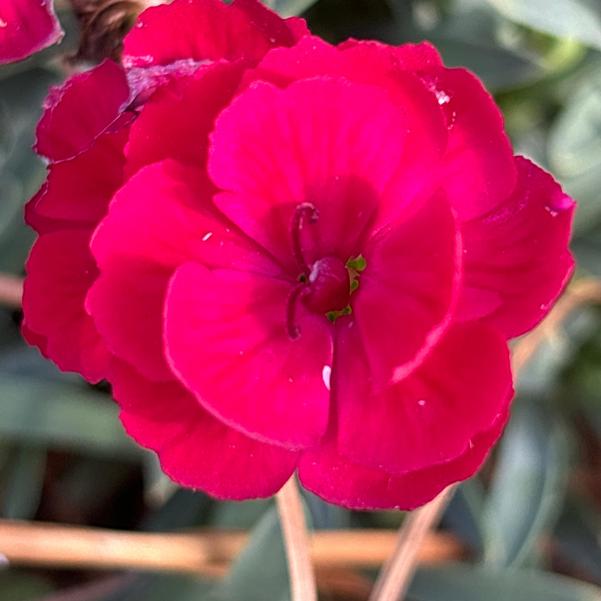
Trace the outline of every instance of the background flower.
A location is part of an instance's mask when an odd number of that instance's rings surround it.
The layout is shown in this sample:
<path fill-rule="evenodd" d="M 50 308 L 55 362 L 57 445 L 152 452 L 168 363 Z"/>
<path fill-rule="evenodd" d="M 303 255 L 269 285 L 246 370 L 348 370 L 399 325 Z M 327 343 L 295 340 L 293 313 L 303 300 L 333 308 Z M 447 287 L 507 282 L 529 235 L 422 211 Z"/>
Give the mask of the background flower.
<path fill-rule="evenodd" d="M 0 12 L 0 64 L 21 60 L 60 40 L 63 34 L 62 30 L 53 10 L 52 0 L 4 0 Z"/>

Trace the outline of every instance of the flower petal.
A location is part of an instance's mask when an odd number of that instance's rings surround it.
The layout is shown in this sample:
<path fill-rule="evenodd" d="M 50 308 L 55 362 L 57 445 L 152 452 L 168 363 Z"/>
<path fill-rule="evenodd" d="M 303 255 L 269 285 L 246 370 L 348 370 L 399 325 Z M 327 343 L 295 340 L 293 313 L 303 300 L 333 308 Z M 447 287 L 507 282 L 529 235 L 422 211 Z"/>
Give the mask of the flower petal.
<path fill-rule="evenodd" d="M 128 128 L 122 128 L 116 132 L 107 132 L 99 136 L 96 142 L 88 151 L 68 160 L 50 164 L 48 177 L 40 191 L 26 206 L 26 221 L 31 227 L 40 232 L 71 227 L 95 227 L 105 214 L 112 196 L 122 183 L 124 162 L 123 149 L 127 138 Z"/>
<path fill-rule="evenodd" d="M 500 329 L 508 338 L 519 335 L 531 329 L 546 315 L 550 306 L 563 289 L 573 270 L 574 262 L 568 248 L 571 226 L 575 204 L 561 189 L 551 176 L 525 158 L 517 157 L 518 183 L 510 198 L 492 211 L 463 225 L 463 235 L 465 250 L 465 288 L 461 306 L 461 318 L 466 319 L 484 319 Z"/>
<path fill-rule="evenodd" d="M 297 461 L 297 453 L 255 441 L 226 426 L 203 409 L 189 392 L 175 381 L 157 383 L 146 379 L 124 362 L 114 362 L 110 376 L 114 396 L 121 408 L 121 419 L 129 435 L 142 445 L 157 452 L 164 472 L 176 482 L 185 487 L 198 488 L 216 497 L 228 499 L 245 499 L 271 496 L 282 486 L 294 471 Z"/>
<path fill-rule="evenodd" d="M 128 101 L 130 93 L 124 70 L 114 62 L 106 60 L 95 68 L 72 77 L 61 86 L 52 88 L 44 104 L 45 111 L 37 127 L 37 139 L 35 148 L 38 153 L 53 161 L 69 159 L 88 149 L 97 138 L 120 118 L 121 110 Z"/>
<path fill-rule="evenodd" d="M 127 147 L 127 170 L 130 175 L 145 165 L 168 158 L 175 159 L 201 167 L 205 163 L 208 144 L 208 137 L 218 113 L 231 99 L 239 82 L 241 70 L 240 66 L 227 63 L 217 63 L 207 67 L 201 67 L 192 75 L 172 79 L 156 92 L 144 106 L 139 116 L 132 126 L 130 138 Z"/>
<path fill-rule="evenodd" d="M 169 160 L 152 164 L 137 173 L 116 193 L 107 215 L 99 225 L 92 239 L 91 247 L 101 271 L 108 271 L 129 256 L 167 270 L 171 270 L 192 259 L 209 267 L 223 267 L 261 273 L 278 277 L 283 272 L 260 249 L 217 212 L 211 202 L 211 188 L 201 170 Z"/>
<path fill-rule="evenodd" d="M 63 33 L 52 6 L 52 0 L 3 0 L 0 10 L 0 64 L 21 60 L 61 40 Z"/>
<path fill-rule="evenodd" d="M 508 350 L 504 338 L 491 328 L 478 324 L 454 325 L 419 368 L 398 383 L 380 390 L 374 385 L 359 337 L 343 329 L 337 342 L 337 356 L 332 385 L 338 413 L 337 449 L 341 456 L 354 463 L 396 474 L 424 469 L 432 465 L 451 461 L 465 453 L 471 446 L 475 437 L 488 430 L 499 416 L 506 414 L 513 392 Z"/>
<path fill-rule="evenodd" d="M 351 55 L 355 53 L 372 56 L 376 60 L 393 63 L 397 69 L 419 72 L 432 68 L 443 66 L 442 59 L 437 49 L 430 43 L 426 41 L 417 44 L 405 43 L 398 46 L 394 46 L 371 40 L 360 40 L 350 39 L 341 43 L 338 48 Z"/>
<path fill-rule="evenodd" d="M 251 273 L 255 271 L 277 276 L 282 272 L 263 252 L 227 224 L 209 203 L 210 192 L 200 170 L 184 167 L 172 160 L 151 165 L 141 170 L 118 191 L 111 204 L 107 216 L 101 221 L 92 238 L 91 248 L 101 273 L 88 294 L 87 307 L 112 353 L 134 365 L 145 377 L 155 380 L 171 379 L 171 373 L 165 359 L 162 336 L 164 300 L 169 279 L 178 266 L 192 259 L 209 266 L 225 266 Z"/>
<path fill-rule="evenodd" d="M 406 207 L 403 217 L 383 227 L 367 242 L 364 252 L 366 267 L 360 278 L 359 287 L 351 299 L 355 326 L 365 346 L 366 356 L 374 381 L 380 386 L 386 385 L 391 379 L 399 380 L 421 363 L 447 328 L 453 314 L 461 285 L 461 242 L 452 212 L 446 200 L 438 195 Z M 389 192 L 395 197 L 395 187 Z"/>
<path fill-rule="evenodd" d="M 290 46 L 307 31 L 301 26 L 302 21 L 298 19 L 284 20 L 268 9 L 257 0 L 236 0 L 229 4 L 216 0 L 175 0 L 171 3 L 149 8 L 140 15 L 133 29 L 125 38 L 123 60 L 127 67 L 165 65 L 181 59 L 200 61 L 205 60 L 233 60 L 240 59 L 259 60 L 271 47 L 283 45 Z"/>
<path fill-rule="evenodd" d="M 494 100 L 475 76 L 465 69 L 437 68 L 421 74 L 423 80 L 435 96 L 447 120 L 448 136 L 448 147 L 440 180 L 461 221 L 486 213 L 507 198 L 515 186 L 516 175 L 511 144 L 504 130 L 503 118 Z"/>
<path fill-rule="evenodd" d="M 96 382 L 106 377 L 109 355 L 91 319 L 84 309 L 85 294 L 98 273 L 89 249 L 90 230 L 70 230 L 45 234 L 37 240 L 31 252 L 26 265 L 27 275 L 24 286 L 23 304 L 24 316 L 24 334 L 30 343 L 37 345 L 45 338 L 41 351 L 64 370 L 78 372 L 91 382 Z"/>
<path fill-rule="evenodd" d="M 293 286 L 285 281 L 237 271 L 207 269 L 190 262 L 177 270 L 170 284 L 165 313 L 165 338 L 170 364 L 174 372 L 204 407 L 224 422 L 256 439 L 295 449 L 315 445 L 326 430 L 329 410 L 329 393 L 322 376 L 324 366 L 331 366 L 332 354 L 331 333 L 325 318 L 307 313 L 301 302 L 297 307 L 295 324 L 300 330 L 300 336 L 292 341 L 288 333 L 286 307 Z"/>
<path fill-rule="evenodd" d="M 404 189 L 397 183 L 397 190 L 404 191 L 413 186 L 414 173 L 406 159 L 409 155 L 429 156 L 429 151 L 421 151 L 431 143 L 428 139 L 408 141 L 410 117 L 393 102 L 388 92 L 375 86 L 353 83 L 349 79 L 321 77 L 295 82 L 283 91 L 270 84 L 257 82 L 239 96 L 218 117 L 209 154 L 209 173 L 215 184 L 227 192 L 215 198 L 219 208 L 243 230 L 292 269 L 299 266 L 294 256 L 290 228 L 295 209 L 304 203 L 311 203 L 319 211 L 319 219 L 311 228 L 311 238 L 306 241 L 306 260 L 332 255 L 345 259 L 361 251 L 360 241 L 374 215 L 380 196 L 394 178 L 407 184 Z M 411 195 L 407 194 L 398 204 L 409 202 Z"/>
<path fill-rule="evenodd" d="M 407 473 L 400 475 L 391 475 L 382 470 L 364 467 L 348 461 L 337 453 L 333 439 L 315 450 L 304 453 L 299 464 L 299 477 L 304 487 L 331 503 L 342 505 L 348 508 L 360 510 L 395 509 L 408 510 L 415 509 L 431 500 L 451 484 L 468 478 L 481 466 L 492 446 L 500 436 L 507 419 L 506 413 L 494 423 L 490 430 L 475 437 L 472 446 L 462 455 L 449 463 L 434 465 L 422 470 Z"/>
<path fill-rule="evenodd" d="M 109 269 L 102 271 L 89 290 L 85 300 L 85 306 L 106 346 L 113 355 L 130 363 L 147 378 L 157 381 L 169 380 L 173 377 L 166 361 L 161 333 L 164 301 L 171 271 L 143 259 L 125 257 L 118 261 L 114 261 Z"/>
<path fill-rule="evenodd" d="M 270 51 L 256 68 L 248 71 L 245 79 L 246 83 L 256 80 L 268 81 L 280 87 L 286 87 L 296 80 L 327 76 L 347 79 L 357 84 L 375 85 L 391 101 L 399 115 L 395 121 L 402 120 L 401 144 L 404 152 L 391 156 L 382 155 L 381 160 L 389 164 L 398 161 L 403 190 L 397 189 L 403 201 L 408 202 L 416 193 L 434 189 L 438 182 L 438 166 L 446 147 L 447 139 L 447 130 L 444 118 L 436 99 L 418 76 L 409 71 L 417 64 L 425 68 L 440 64 L 440 57 L 430 44 L 406 45 L 392 47 L 376 42 L 352 40 L 335 47 L 314 36 L 307 36 L 291 48 L 277 48 Z M 373 119 L 378 109 L 377 104 L 367 118 Z M 384 210 L 381 220 L 389 219 L 390 215 Z M 397 199 L 394 204 L 401 207 L 405 204 Z"/>

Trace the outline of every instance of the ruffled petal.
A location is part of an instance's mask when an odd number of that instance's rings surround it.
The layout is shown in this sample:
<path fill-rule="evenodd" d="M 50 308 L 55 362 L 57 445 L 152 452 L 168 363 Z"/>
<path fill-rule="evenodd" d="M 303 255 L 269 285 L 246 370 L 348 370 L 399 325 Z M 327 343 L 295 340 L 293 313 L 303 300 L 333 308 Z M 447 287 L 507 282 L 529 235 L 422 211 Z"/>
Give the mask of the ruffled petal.
<path fill-rule="evenodd" d="M 375 86 L 354 83 L 345 78 L 320 77 L 293 83 L 284 91 L 268 83 L 257 82 L 239 96 L 218 117 L 209 154 L 209 173 L 215 184 L 225 192 L 214 199 L 220 209 L 244 231 L 292 269 L 299 267 L 293 251 L 291 225 L 298 206 L 308 203 L 317 209 L 319 217 L 313 225 L 305 227 L 304 253 L 307 261 L 330 255 L 346 259 L 362 250 L 361 241 L 375 214 L 381 196 L 394 178 L 397 194 L 408 193 L 396 202 L 400 206 L 412 199 L 409 191 L 414 185 L 412 162 L 404 160 L 410 155 L 429 156 L 430 138 L 408 140 L 410 119 L 404 110 L 393 102 L 388 92 Z"/>
<path fill-rule="evenodd" d="M 463 228 L 465 271 L 465 282 L 461 308 L 461 317 L 466 320 L 483 318 L 501 330 L 507 338 L 520 335 L 535 326 L 547 313 L 552 303 L 561 292 L 573 270 L 574 262 L 568 247 L 575 204 L 562 190 L 550 175 L 525 158 L 517 157 L 518 184 L 510 197 L 494 210 L 465 224 Z"/>
<path fill-rule="evenodd" d="M 36 132 L 37 138 L 35 148 L 38 153 L 53 161 L 70 159 L 87 150 L 98 137 L 111 126 L 115 126 L 120 118 L 121 111 L 128 101 L 130 93 L 124 69 L 110 60 L 106 60 L 98 66 L 88 71 L 75 75 L 62 85 L 52 89 L 44 105 L 45 111 L 38 125 Z"/>
<path fill-rule="evenodd" d="M 236 0 L 229 4 L 216 0 L 175 0 L 171 3 L 150 8 L 140 15 L 133 29 L 125 38 L 123 60 L 126 67 L 164 65 L 183 59 L 199 61 L 224 59 L 228 60 L 247 59 L 253 61 L 259 60 L 272 46 L 292 46 L 306 31 L 299 19 L 284 20 L 256 0 Z"/>
<path fill-rule="evenodd" d="M 332 357 L 331 333 L 325 318 L 308 313 L 301 302 L 297 307 L 295 323 L 301 335 L 292 340 L 287 325 L 287 303 L 293 287 L 289 282 L 243 272 L 224 270 L 209 270 L 195 263 L 189 263 L 178 269 L 171 282 L 165 309 L 165 338 L 170 364 L 174 372 L 204 407 L 224 422 L 258 440 L 271 442 L 293 449 L 311 446 L 317 443 L 326 430 L 329 410 L 329 391 L 323 379 L 324 367 L 330 368 Z"/>
<path fill-rule="evenodd" d="M 434 47 L 428 43 L 391 46 L 373 41 L 349 40 L 337 46 L 328 43 L 317 36 L 305 36 L 291 48 L 282 47 L 271 49 L 254 69 L 249 69 L 244 81 L 248 83 L 257 79 L 271 82 L 284 87 L 296 80 L 328 75 L 332 77 L 339 76 L 346 77 L 360 83 L 383 84 L 391 94 L 402 91 L 402 86 L 414 79 L 408 73 L 439 67 L 442 63 L 440 56 Z M 414 100 L 415 104 L 437 105 L 437 101 L 432 99 L 430 92 L 426 93 L 422 90 Z M 440 124 L 430 123 L 421 126 L 440 127 Z M 438 121 L 436 114 L 430 116 L 430 120 Z M 411 91 L 407 90 L 404 95 L 409 96 Z"/>
<path fill-rule="evenodd" d="M 211 204 L 207 183 L 200 170 L 185 167 L 175 162 L 165 161 L 145 167 L 126 183 L 114 197 L 107 215 L 101 222 L 93 235 L 91 248 L 101 272 L 87 298 L 87 307 L 111 352 L 135 366 L 145 377 L 155 380 L 171 379 L 171 372 L 166 362 L 162 335 L 164 303 L 169 278 L 178 266 L 192 259 L 210 267 L 225 266 L 250 273 L 257 271 L 276 276 L 282 272 L 262 251 L 222 220 Z"/>
<path fill-rule="evenodd" d="M 366 267 L 360 277 L 358 289 L 351 299 L 355 329 L 365 345 L 366 357 L 374 382 L 383 387 L 392 379 L 397 381 L 416 368 L 424 359 L 451 322 L 461 285 L 461 242 L 453 214 L 447 202 L 439 196 L 433 196 L 425 201 L 407 207 L 402 218 L 382 228 L 366 243 L 364 253 Z"/>
<path fill-rule="evenodd" d="M 147 379 L 123 362 L 114 362 L 110 376 L 114 396 L 121 408 L 121 419 L 126 430 L 139 444 L 156 452 L 164 472 L 177 483 L 185 487 L 198 488 L 218 498 L 231 499 L 245 499 L 271 496 L 285 483 L 295 469 L 298 458 L 296 453 L 255 441 L 226 426 L 203 409 L 189 392 L 175 381 L 157 383 Z"/>
<path fill-rule="evenodd" d="M 331 503 L 341 505 L 351 509 L 364 510 L 393 509 L 409 510 L 414 509 L 430 501 L 451 484 L 469 478 L 481 465 L 504 428 L 507 418 L 506 413 L 493 424 L 490 430 L 475 437 L 472 446 L 462 455 L 449 463 L 434 465 L 422 470 L 407 473 L 400 475 L 391 475 L 382 470 L 364 467 L 350 462 L 337 453 L 333 437 L 318 449 L 303 453 L 299 466 L 299 477 L 304 487 Z"/>
<path fill-rule="evenodd" d="M 504 130 L 503 118 L 494 100 L 475 76 L 465 69 L 454 69 L 438 68 L 422 73 L 421 77 L 436 98 L 447 121 L 448 135 L 448 145 L 443 168 L 439 179 L 461 221 L 467 220 L 490 211 L 508 197 L 515 185 L 516 175 L 511 144 Z"/>
<path fill-rule="evenodd" d="M 260 273 L 277 277 L 282 274 L 281 269 L 255 244 L 241 233 L 215 210 L 211 202 L 211 188 L 201 170 L 169 160 L 149 165 L 130 178 L 114 197 L 107 215 L 98 226 L 91 243 L 92 251 L 102 272 L 107 272 L 127 258 L 134 258 L 167 270 L 172 270 L 192 259 L 208 267 L 222 267 Z"/>
<path fill-rule="evenodd" d="M 242 70 L 239 65 L 224 63 L 217 63 L 206 67 L 202 67 L 190 76 L 174 78 L 162 86 L 144 106 L 139 116 L 132 126 L 130 138 L 127 147 L 127 170 L 130 175 L 144 166 L 160 160 L 170 158 L 202 167 L 206 160 L 209 134 L 213 127 L 216 116 L 232 97 L 238 85 Z"/>
<path fill-rule="evenodd" d="M 51 0 L 3 0 L 0 10 L 0 64 L 21 60 L 61 40 L 63 36 L 63 32 L 54 12 Z"/>
<path fill-rule="evenodd" d="M 124 257 L 112 264 L 110 269 L 101 272 L 89 290 L 85 300 L 85 306 L 106 346 L 113 355 L 130 363 L 147 378 L 157 381 L 169 380 L 173 377 L 166 361 L 161 333 L 164 301 L 171 271 L 148 261 L 138 258 Z"/>
<path fill-rule="evenodd" d="M 270 51 L 255 69 L 248 70 L 244 80 L 247 85 L 254 80 L 268 81 L 280 87 L 286 87 L 295 81 L 317 77 L 344 78 L 356 84 L 365 84 L 377 86 L 383 95 L 390 100 L 399 114 L 395 120 L 404 123 L 402 133 L 396 132 L 403 151 L 392 156 L 382 156 L 380 160 L 390 165 L 398 160 L 401 185 L 397 183 L 398 198 L 382 212 L 379 218 L 383 221 L 390 220 L 390 210 L 401 210 L 405 203 L 419 193 L 435 189 L 438 184 L 438 167 L 447 144 L 447 130 L 444 117 L 436 99 L 418 76 L 410 71 L 418 64 L 424 68 L 440 64 L 440 58 L 434 48 L 427 43 L 394 47 L 376 42 L 352 40 L 337 47 L 333 46 L 314 36 L 307 36 L 291 48 L 277 48 Z M 376 103 L 367 119 L 373 119 L 380 107 Z M 373 143 L 381 141 L 379 137 L 374 137 Z"/>
<path fill-rule="evenodd" d="M 128 129 L 124 127 L 116 132 L 108 132 L 99 136 L 95 144 L 87 151 L 71 159 L 51 164 L 47 180 L 43 185 L 40 191 L 26 206 L 26 221 L 35 231 L 42 232 L 73 227 L 79 228 L 84 227 L 93 228 L 104 216 L 113 195 L 122 183 L 124 163 L 123 148 L 127 139 Z"/>
<path fill-rule="evenodd" d="M 338 48 L 346 52 L 350 55 L 357 53 L 365 56 L 372 55 L 373 59 L 394 64 L 395 68 L 416 72 L 424 71 L 433 68 L 443 66 L 442 59 L 437 49 L 427 41 L 415 44 L 409 43 L 394 46 L 371 40 L 360 40 L 350 39 L 340 44 Z"/>
<path fill-rule="evenodd" d="M 491 328 L 478 324 L 454 325 L 419 368 L 400 382 L 383 389 L 375 387 L 360 339 L 347 330 L 341 330 L 337 345 L 336 367 L 332 376 L 332 386 L 338 414 L 337 451 L 351 462 L 393 474 L 399 474 L 424 469 L 432 465 L 451 461 L 468 451 L 476 437 L 507 412 L 513 393 L 508 349 L 504 338 Z"/>
<path fill-rule="evenodd" d="M 97 274 L 96 266 L 89 250 L 90 230 L 71 230 L 46 234 L 37 239 L 26 264 L 27 277 L 25 281 L 23 298 L 24 324 L 23 332 L 29 342 L 36 345 L 63 370 L 78 372 L 91 382 L 96 382 L 106 377 L 109 355 L 91 319 L 84 309 L 84 299 Z"/>

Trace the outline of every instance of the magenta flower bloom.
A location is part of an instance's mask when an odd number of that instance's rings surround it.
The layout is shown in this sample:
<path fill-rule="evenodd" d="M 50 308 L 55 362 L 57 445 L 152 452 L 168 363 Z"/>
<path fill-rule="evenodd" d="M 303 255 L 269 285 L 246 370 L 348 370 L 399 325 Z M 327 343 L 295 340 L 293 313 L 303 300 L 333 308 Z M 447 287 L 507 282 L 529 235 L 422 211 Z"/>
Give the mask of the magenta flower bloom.
<path fill-rule="evenodd" d="M 52 0 L 2 0 L 0 8 L 0 64 L 21 60 L 59 41 L 63 37 L 63 32 L 52 8 Z"/>
<path fill-rule="evenodd" d="M 241 499 L 274 494 L 296 469 L 304 486 L 329 501 L 356 508 L 416 507 L 478 468 L 504 428 L 513 392 L 506 340 L 528 331 L 543 317 L 564 286 L 574 265 L 567 247 L 574 204 L 550 176 L 525 158 L 514 157 L 497 106 L 478 80 L 464 69 L 448 69 L 431 44 L 392 46 L 351 40 L 336 47 L 310 35 L 301 19 L 282 20 L 255 1 L 179 0 L 144 12 L 126 40 L 123 66 L 108 61 L 52 91 L 38 129 L 37 150 L 50 160 L 48 180 L 28 206 L 27 220 L 40 234 L 27 264 L 23 334 L 63 369 L 77 371 L 92 382 L 105 378 L 112 384 L 126 431 L 142 445 L 157 452 L 166 473 L 179 483 L 225 498 Z"/>

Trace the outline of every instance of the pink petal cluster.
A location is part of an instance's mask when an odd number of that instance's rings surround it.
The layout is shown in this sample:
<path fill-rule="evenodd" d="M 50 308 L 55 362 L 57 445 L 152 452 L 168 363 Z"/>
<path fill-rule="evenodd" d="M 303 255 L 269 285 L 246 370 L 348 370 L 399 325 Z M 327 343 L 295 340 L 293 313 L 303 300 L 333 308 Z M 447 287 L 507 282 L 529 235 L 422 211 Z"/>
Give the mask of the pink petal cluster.
<path fill-rule="evenodd" d="M 157 453 L 166 473 L 176 481 L 222 498 L 241 499 L 274 494 L 296 470 L 304 486 L 329 501 L 355 508 L 412 508 L 425 503 L 451 483 L 469 477 L 480 466 L 505 425 L 513 392 L 507 341 L 539 323 L 564 286 L 574 265 L 567 247 L 574 203 L 550 176 L 527 159 L 514 156 L 498 108 L 476 77 L 466 70 L 446 68 L 430 44 L 394 46 L 353 39 L 335 47 L 309 34 L 302 19 L 283 20 L 254 0 L 179 0 L 145 11 L 125 41 L 123 66 L 108 61 L 53 90 L 38 128 L 37 150 L 49 160 L 48 180 L 27 207 L 27 220 L 40 233 L 27 264 L 23 334 L 63 369 L 77 371 L 90 381 L 109 380 L 128 434 Z"/>
<path fill-rule="evenodd" d="M 52 0 L 1 0 L 0 5 L 0 64 L 21 60 L 59 41 L 62 37 L 63 33 L 52 7 Z"/>

